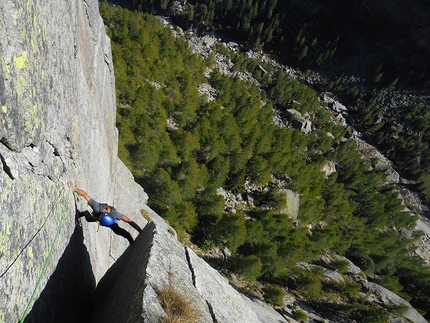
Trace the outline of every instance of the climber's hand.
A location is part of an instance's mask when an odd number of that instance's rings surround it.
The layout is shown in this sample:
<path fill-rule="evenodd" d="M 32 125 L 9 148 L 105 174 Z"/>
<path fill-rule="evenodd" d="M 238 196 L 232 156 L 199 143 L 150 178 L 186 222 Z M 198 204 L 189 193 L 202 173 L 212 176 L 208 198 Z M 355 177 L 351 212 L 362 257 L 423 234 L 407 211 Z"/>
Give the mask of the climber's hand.
<path fill-rule="evenodd" d="M 74 191 L 76 187 L 73 180 L 68 182 L 67 183 L 68 187 L 73 189 Z"/>

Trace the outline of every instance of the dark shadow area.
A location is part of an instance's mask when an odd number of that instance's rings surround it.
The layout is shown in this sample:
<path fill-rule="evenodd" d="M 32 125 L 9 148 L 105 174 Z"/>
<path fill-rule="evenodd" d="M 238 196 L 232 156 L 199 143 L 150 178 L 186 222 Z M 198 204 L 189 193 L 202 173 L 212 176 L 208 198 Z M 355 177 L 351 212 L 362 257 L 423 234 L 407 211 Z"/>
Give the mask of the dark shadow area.
<path fill-rule="evenodd" d="M 83 231 L 81 225 L 76 225 L 75 229 L 65 250 L 58 263 L 54 272 L 49 279 L 39 298 L 35 302 L 24 323 L 85 323 L 89 322 L 91 314 L 95 285 L 95 281 L 90 262 L 89 254 L 83 242 Z"/>
<path fill-rule="evenodd" d="M 116 262 L 109 269 L 98 284 L 95 292 L 93 312 L 92 311 L 91 323 L 107 323 L 130 322 L 136 323 L 143 322 L 142 313 L 142 298 L 144 294 L 145 286 L 146 269 L 154 237 L 155 223 L 149 222 L 143 229 L 132 245 L 128 247 Z"/>
<path fill-rule="evenodd" d="M 146 225 L 136 240 L 123 254 L 107 272 L 96 288 L 95 278 L 93 274 L 88 251 L 84 243 L 83 231 L 79 219 L 84 215 L 76 209 L 75 228 L 69 242 L 57 264 L 55 271 L 50 277 L 43 291 L 24 320 L 25 323 L 79 323 L 100 322 L 105 323 L 110 322 L 114 323 L 126 321 L 131 318 L 128 322 L 141 322 L 142 305 L 141 300 L 145 284 L 146 267 L 153 239 L 154 224 Z"/>

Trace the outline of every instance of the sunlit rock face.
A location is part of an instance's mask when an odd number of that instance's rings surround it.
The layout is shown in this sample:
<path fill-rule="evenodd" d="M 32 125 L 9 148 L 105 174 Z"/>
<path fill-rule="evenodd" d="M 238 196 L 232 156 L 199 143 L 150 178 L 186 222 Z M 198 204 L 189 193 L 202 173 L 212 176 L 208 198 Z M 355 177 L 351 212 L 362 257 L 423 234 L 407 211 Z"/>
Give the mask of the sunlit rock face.
<path fill-rule="evenodd" d="M 38 310 L 46 309 L 43 322 L 71 322 L 82 314 L 57 311 L 55 305 L 42 301 L 56 296 L 59 302 L 67 300 L 62 295 L 75 296 L 75 302 L 85 312 L 89 307 L 89 298 L 81 300 L 76 295 L 87 290 L 91 291 L 113 261 L 128 245 L 105 228 L 76 219 L 76 209 L 85 210 L 86 206 L 75 197 L 65 183 L 72 179 L 96 199 L 114 203 L 118 169 L 122 168 L 117 159 L 117 132 L 115 126 L 115 86 L 110 44 L 95 0 L 46 1 L 2 0 L 0 6 L 0 260 L 0 322 L 17 322 L 23 317 L 28 304 L 29 320 Z M 133 217 L 140 214 L 130 207 L 122 211 Z M 64 290 L 60 294 L 58 287 L 60 283 Z"/>

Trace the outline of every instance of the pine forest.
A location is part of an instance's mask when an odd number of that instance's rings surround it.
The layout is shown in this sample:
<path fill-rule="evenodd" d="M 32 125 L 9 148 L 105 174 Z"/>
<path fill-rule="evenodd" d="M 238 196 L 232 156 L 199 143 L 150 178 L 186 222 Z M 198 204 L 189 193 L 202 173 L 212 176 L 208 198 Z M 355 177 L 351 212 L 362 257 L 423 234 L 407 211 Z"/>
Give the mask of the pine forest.
<path fill-rule="evenodd" d="M 320 280 L 323 273 L 317 261 L 321 254 L 334 254 L 346 257 L 362 269 L 365 274 L 410 302 L 426 319 L 430 319 L 430 269 L 414 252 L 421 233 L 415 231 L 417 215 L 405 207 L 396 186 L 388 182 L 383 171 L 376 167 L 377 159 L 363 157 L 350 133 L 336 121 L 326 104 L 321 101 L 317 90 L 291 77 L 270 63 L 248 58 L 240 51 L 232 51 L 220 43 L 216 44 L 211 54 L 206 58 L 194 53 L 178 30 L 164 26 L 161 20 L 150 14 L 126 9 L 100 2 L 100 11 L 112 43 L 117 99 L 117 126 L 119 130 L 119 155 L 149 196 L 148 205 L 175 227 L 180 240 L 197 246 L 205 253 L 215 249 L 231 251 L 231 260 L 218 270 L 239 276 L 251 287 L 258 283 L 264 286 L 266 300 L 276 307 L 281 302 L 285 287 L 309 299 L 315 306 L 345 313 L 360 322 L 385 322 L 390 313 L 403 310 L 365 302 L 359 295 L 361 285 L 348 279 L 342 284 Z M 238 17 L 236 29 L 251 36 L 256 48 L 273 47 L 283 19 L 276 12 L 277 0 L 242 0 L 243 6 L 235 6 L 233 0 L 225 0 L 225 15 L 219 15 L 214 1 L 190 5 L 194 9 L 187 11 L 188 19 L 220 28 L 231 15 Z M 400 154 L 415 151 L 404 163 L 426 191 L 426 171 L 429 166 L 428 140 L 416 134 L 427 133 L 429 119 L 418 104 L 404 120 L 415 127 L 404 136 L 399 131 L 395 134 L 403 140 L 390 145 Z M 352 113 L 359 116 L 363 127 L 379 143 L 386 145 L 394 140 L 390 130 L 394 121 L 377 103 L 382 87 Z M 300 206 L 296 220 L 286 214 L 286 191 L 297 192 L 300 198 Z M 292 110 L 312 119 L 312 130 L 307 134 L 291 126 L 293 122 Z M 231 62 L 233 74 L 229 76 L 218 68 L 216 62 L 221 55 Z M 242 199 L 233 209 L 227 209 L 222 191 Z M 306 60 L 306 41 L 299 38 L 296 47 L 297 59 Z M 321 64 L 335 49 L 335 44 L 329 44 L 317 59 Z M 149 2 L 134 4 L 141 7 L 159 6 L 166 9 L 170 0 L 155 3 Z M 338 91 L 357 101 L 351 88 L 343 88 Z M 322 171 L 327 164 L 335 164 L 336 171 L 328 175 Z M 345 271 L 345 262 L 339 260 L 336 270 Z M 240 73 L 250 75 L 255 82 L 239 78 Z M 275 116 L 282 116 L 285 126 L 274 122 Z M 409 240 L 403 237 L 401 227 L 411 233 Z M 387 122 L 374 123 L 385 112 Z M 211 89 L 211 95 L 202 93 L 202 86 Z"/>

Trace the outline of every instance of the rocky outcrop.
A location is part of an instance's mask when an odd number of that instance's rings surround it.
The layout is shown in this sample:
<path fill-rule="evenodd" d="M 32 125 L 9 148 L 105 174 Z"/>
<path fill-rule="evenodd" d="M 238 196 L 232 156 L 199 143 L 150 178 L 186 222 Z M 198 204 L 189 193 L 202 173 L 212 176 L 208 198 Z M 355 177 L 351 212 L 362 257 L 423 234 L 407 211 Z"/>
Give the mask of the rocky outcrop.
<path fill-rule="evenodd" d="M 157 297 L 158 293 L 167 286 L 171 286 L 181 294 L 183 298 L 189 300 L 200 316 L 199 322 L 229 322 L 233 323 L 242 322 L 250 323 L 255 322 L 275 323 L 288 322 L 285 318 L 271 307 L 257 300 L 252 300 L 236 291 L 221 274 L 211 267 L 191 249 L 182 245 L 171 232 L 170 228 L 161 217 L 146 207 L 145 211 L 154 220 L 147 225 L 142 233 L 109 270 L 97 286 L 95 297 L 95 304 L 91 323 L 105 322 L 159 322 L 166 314 Z"/>
<path fill-rule="evenodd" d="M 291 123 L 294 128 L 299 130 L 306 134 L 309 134 L 312 130 L 312 123 L 310 119 L 308 114 L 303 115 L 298 111 L 294 109 L 287 109 L 286 111 L 289 117 Z"/>
<path fill-rule="evenodd" d="M 364 281 L 360 281 L 367 292 L 372 294 L 374 298 L 373 301 L 376 303 L 387 305 L 392 305 L 400 307 L 404 307 L 406 309 L 403 315 L 404 317 L 412 322 L 417 323 L 426 323 L 427 321 L 406 301 L 394 293 L 383 287 L 377 284 L 370 282 Z"/>
<path fill-rule="evenodd" d="M 294 191 L 287 189 L 282 189 L 279 191 L 285 194 L 286 202 L 286 204 L 285 209 L 281 210 L 281 214 L 286 214 L 295 221 L 297 221 L 299 212 L 300 202 L 300 197 L 298 193 Z"/>
<path fill-rule="evenodd" d="M 326 103 L 333 113 L 334 115 L 334 119 L 336 119 L 338 123 L 344 127 L 348 128 L 348 124 L 346 120 L 349 119 L 349 115 L 346 106 L 345 106 L 339 102 L 334 98 L 332 93 L 328 93 L 326 92 L 321 94 L 321 100 Z"/>

